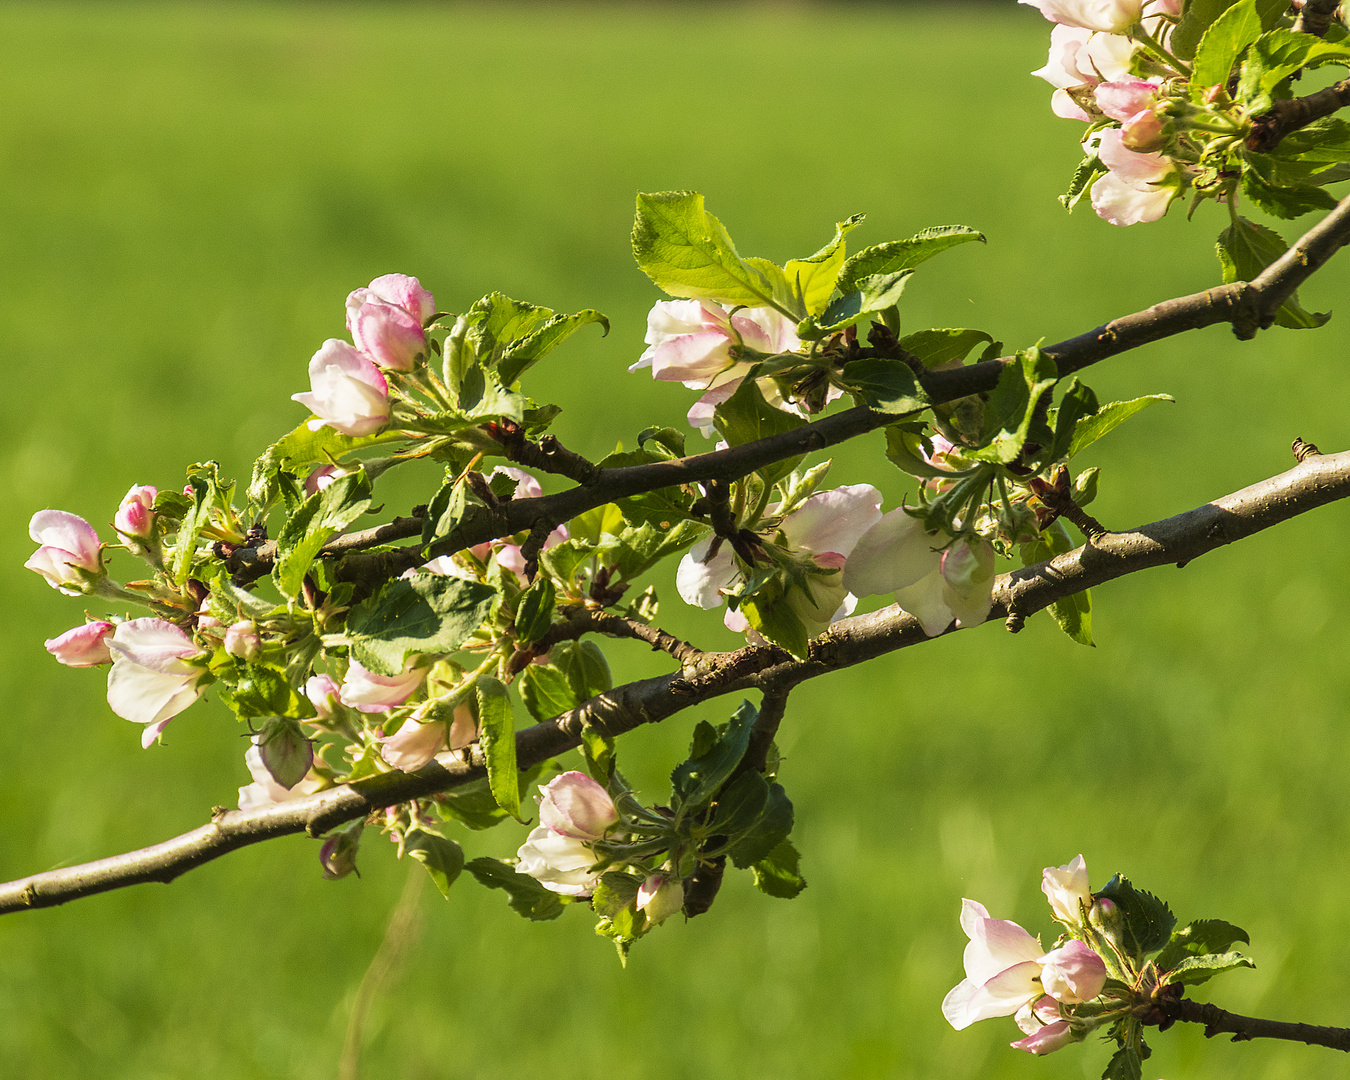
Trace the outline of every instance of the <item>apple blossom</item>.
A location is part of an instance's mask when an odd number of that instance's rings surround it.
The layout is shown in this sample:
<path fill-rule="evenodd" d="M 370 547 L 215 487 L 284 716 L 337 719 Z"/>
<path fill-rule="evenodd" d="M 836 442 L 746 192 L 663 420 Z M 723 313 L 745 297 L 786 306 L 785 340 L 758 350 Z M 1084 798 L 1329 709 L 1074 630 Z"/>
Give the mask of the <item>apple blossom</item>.
<path fill-rule="evenodd" d="M 314 793 L 324 785 L 321 778 L 303 775 L 292 787 L 286 787 L 275 778 L 265 762 L 259 734 L 252 737 L 252 744 L 244 756 L 254 783 L 239 788 L 238 806 L 240 810 L 251 810 L 304 797 Z"/>
<path fill-rule="evenodd" d="M 73 667 L 90 667 L 113 663 L 113 658 L 106 639 L 114 630 L 115 624 L 105 621 L 88 622 L 44 642 L 46 649 L 62 664 Z"/>
<path fill-rule="evenodd" d="M 107 641 L 114 659 L 108 678 L 108 702 L 113 712 L 126 719 L 143 724 L 142 745 L 147 748 L 161 733 L 170 720 L 198 699 L 205 690 L 198 684 L 207 670 L 202 661 L 202 651 L 178 626 L 158 618 L 140 618 L 120 623 Z"/>
<path fill-rule="evenodd" d="M 251 620 L 239 620 L 227 628 L 223 643 L 226 653 L 239 659 L 252 662 L 261 653 L 261 644 L 256 624 Z"/>
<path fill-rule="evenodd" d="M 742 376 L 751 364 L 732 356 L 733 348 L 744 346 L 759 353 L 772 354 L 795 351 L 802 346 L 792 322 L 771 307 L 743 308 L 733 314 L 721 304 L 708 300 L 658 301 L 649 314 L 645 340 L 650 346 L 630 368 L 630 372 L 650 366 L 655 379 L 667 381 L 680 381 L 692 389 L 707 389 L 719 376 L 736 366 Z"/>
<path fill-rule="evenodd" d="M 1070 940 L 1062 946 L 1044 955 L 1041 959 L 1042 968 L 1040 979 L 1045 993 L 1064 1004 L 1079 1004 L 1096 998 L 1103 989 L 1107 974 L 1105 965 L 1101 958 L 1091 947 L 1079 940 Z"/>
<path fill-rule="evenodd" d="M 442 751 L 460 749 L 471 744 L 476 737 L 476 723 L 471 709 L 466 702 L 455 708 L 448 735 L 444 721 L 422 723 L 413 718 L 406 719 L 396 733 L 390 736 L 377 735 L 381 758 L 389 765 L 404 772 L 412 773 L 426 766 Z"/>
<path fill-rule="evenodd" d="M 590 872 L 597 860 L 589 845 L 579 839 L 558 834 L 542 824 L 531 831 L 517 853 L 518 859 L 517 871 L 535 878 L 547 889 L 562 895 L 586 897 L 592 893 L 599 880 L 599 874 Z"/>
<path fill-rule="evenodd" d="M 29 528 L 30 537 L 41 546 L 24 565 L 45 577 L 50 585 L 69 595 L 79 595 L 89 589 L 89 576 L 102 574 L 101 546 L 96 531 L 82 517 L 60 510 L 44 510 L 33 514 Z"/>
<path fill-rule="evenodd" d="M 332 464 L 315 467 L 306 477 L 303 485 L 306 494 L 311 496 L 325 489 L 342 476 L 346 474 L 346 470 L 340 466 Z"/>
<path fill-rule="evenodd" d="M 619 819 L 615 805 L 603 786 L 586 774 L 578 771 L 569 771 L 556 777 L 546 786 L 540 785 L 540 823 L 559 835 L 587 841 L 599 840 Z"/>
<path fill-rule="evenodd" d="M 318 719 L 327 720 L 332 718 L 335 708 L 340 702 L 340 687 L 330 675 L 320 674 L 309 678 L 304 687 L 304 693 L 316 710 Z"/>
<path fill-rule="evenodd" d="M 1124 135 L 1121 130 L 1112 128 L 1101 131 L 1098 136 L 1097 155 L 1110 171 L 1094 183 L 1091 192 L 1092 207 L 1104 220 L 1119 226 L 1158 220 L 1167 212 L 1171 202 L 1180 192 L 1181 174 L 1175 163 L 1158 153 L 1137 153 L 1124 145 Z"/>
<path fill-rule="evenodd" d="M 1024 1006 L 1014 1017 L 1026 1038 L 1010 1043 L 1011 1047 L 1040 1056 L 1052 1052 L 1080 1039 L 1073 1032 L 1070 1022 L 1063 1018 L 1059 1003 L 1048 995 Z"/>
<path fill-rule="evenodd" d="M 354 659 L 350 660 L 348 670 L 338 696 L 341 703 L 365 713 L 382 712 L 407 700 L 420 687 L 430 668 L 417 666 L 414 658 L 410 658 L 400 674 L 393 676 L 384 676 L 371 672 Z"/>
<path fill-rule="evenodd" d="M 658 924 L 682 909 L 684 902 L 684 887 L 679 878 L 665 873 L 657 873 L 648 876 L 639 888 L 636 899 L 636 908 L 644 912 L 651 923 Z"/>
<path fill-rule="evenodd" d="M 309 429 L 315 431 L 326 425 L 345 435 L 356 437 L 372 434 L 389 421 L 388 382 L 377 366 L 354 347 L 337 339 L 328 339 L 314 355 L 309 366 L 311 392 L 292 394 L 292 399 L 310 408 L 316 418 L 308 422 Z"/>
<path fill-rule="evenodd" d="M 134 540 L 144 540 L 152 535 L 154 527 L 154 516 L 153 505 L 158 492 L 157 487 L 147 486 L 133 486 L 124 497 L 114 518 L 114 529 L 124 537 Z"/>
<path fill-rule="evenodd" d="M 928 637 L 942 633 L 955 620 L 961 628 L 983 622 L 991 607 L 994 570 L 994 552 L 985 540 L 947 537 L 926 532 L 921 521 L 900 508 L 883 516 L 859 541 L 844 569 L 843 586 L 858 596 L 893 593 L 899 606 L 917 617 Z"/>
<path fill-rule="evenodd" d="M 392 273 L 376 279 L 368 287 L 354 291 L 346 298 L 347 326 L 357 347 L 383 369 L 411 371 L 416 361 L 426 350 L 425 322 L 435 311 L 433 295 L 421 287 L 417 279 Z"/>
<path fill-rule="evenodd" d="M 1043 872 L 1042 887 L 1056 919 L 1069 925 L 1082 925 L 1082 907 L 1090 908 L 1093 902 L 1089 887 L 1089 880 L 1083 856 L 1079 854 L 1069 863 L 1058 868 L 1046 867 Z"/>
<path fill-rule="evenodd" d="M 1136 25 L 1141 18 L 1144 0 L 1019 0 L 1019 2 L 1038 8 L 1047 20 L 1063 25 L 1112 34 L 1123 34 Z"/>

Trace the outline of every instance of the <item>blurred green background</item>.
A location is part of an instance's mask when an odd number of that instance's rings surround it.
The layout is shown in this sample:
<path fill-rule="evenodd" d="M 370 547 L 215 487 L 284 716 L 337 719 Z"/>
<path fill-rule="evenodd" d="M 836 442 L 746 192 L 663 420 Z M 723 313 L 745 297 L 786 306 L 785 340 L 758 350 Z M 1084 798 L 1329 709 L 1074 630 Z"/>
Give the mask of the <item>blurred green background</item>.
<path fill-rule="evenodd" d="M 1214 207 L 1123 231 L 1055 203 L 1075 162 L 1077 125 L 1050 115 L 1048 86 L 1026 74 L 1042 63 L 1050 26 L 1012 1 L 1000 6 L 176 5 L 23 4 L 0 7 L 0 340 L 6 384 L 0 431 L 0 680 L 8 762 L 0 796 L 0 873 L 5 879 L 138 847 L 196 826 L 247 781 L 239 732 L 214 700 L 196 706 L 150 752 L 104 704 L 101 673 L 61 669 L 41 647 L 82 612 L 24 569 L 29 514 L 50 505 L 80 513 L 104 530 L 128 485 L 178 486 L 186 463 L 214 456 L 238 476 L 262 447 L 298 422 L 307 359 L 325 337 L 341 335 L 345 293 L 386 271 L 414 273 L 453 311 L 492 289 L 566 310 L 594 305 L 614 320 L 609 338 L 587 330 L 541 367 L 533 392 L 566 408 L 555 429 L 569 446 L 597 455 L 651 422 L 681 423 L 690 393 L 623 370 L 637 357 L 654 290 L 633 265 L 626 244 L 636 190 L 699 188 L 746 252 L 780 260 L 813 251 L 839 217 L 865 210 L 856 245 L 959 222 L 990 236 L 925 266 L 904 298 L 907 327 L 979 325 L 1015 347 L 1059 339 L 1155 301 L 1216 284 Z M 1039 1060 L 1010 1051 L 1011 1019 L 950 1031 L 938 1003 L 961 975 L 960 899 L 969 895 L 1042 934 L 1053 928 L 1038 890 L 1040 868 L 1085 853 L 1095 886 L 1117 869 L 1171 900 L 1182 919 L 1217 915 L 1249 928 L 1258 967 L 1198 991 L 1234 1010 L 1324 1024 L 1349 1020 L 1346 587 L 1343 545 L 1350 507 L 1331 507 L 1179 571 L 1160 569 L 1097 590 L 1097 649 L 1075 647 L 1040 615 L 1016 638 L 993 624 L 798 690 L 782 735 L 809 888 L 796 902 L 770 900 L 733 875 L 710 916 L 666 926 L 638 945 L 625 972 L 583 909 L 530 925 L 466 877 L 446 901 L 424 892 L 422 937 L 372 1009 L 361 1075 L 373 1078 L 623 1075 L 638 1080 L 682 1078 L 1096 1077 L 1110 1054 L 1094 1043 Z M 363 851 L 361 880 L 320 881 L 316 843 L 295 837 L 234 854 L 178 880 L 0 919 L 0 1062 L 24 1078 L 334 1077 L 349 1008 L 406 876 L 378 836 Z M 1292 436 L 1345 447 L 1350 309 L 1319 333 L 1272 332 L 1244 345 L 1219 326 L 1153 346 L 1087 372 L 1102 398 L 1174 393 L 1089 454 L 1105 473 L 1096 516 L 1118 528 L 1170 515 L 1289 467 Z M 1198 1028 L 1157 1035 L 1145 1077 L 1350 1076 L 1343 1058 L 1296 1045 L 1206 1043 Z M 725 719 L 731 698 L 628 738 L 626 766 L 656 800 L 696 718 Z M 872 438 L 840 455 L 834 480 L 879 482 L 891 506 L 906 489 Z M 659 581 L 671 626 L 708 648 L 733 644 L 714 616 L 681 609 L 668 571 Z M 1304 292 L 1309 308 L 1344 307 L 1350 260 L 1345 255 Z M 523 828 L 465 837 L 468 854 L 511 854 Z M 639 648 L 614 648 L 620 678 L 662 669 Z M 418 495 L 408 482 L 385 491 L 392 512 Z"/>

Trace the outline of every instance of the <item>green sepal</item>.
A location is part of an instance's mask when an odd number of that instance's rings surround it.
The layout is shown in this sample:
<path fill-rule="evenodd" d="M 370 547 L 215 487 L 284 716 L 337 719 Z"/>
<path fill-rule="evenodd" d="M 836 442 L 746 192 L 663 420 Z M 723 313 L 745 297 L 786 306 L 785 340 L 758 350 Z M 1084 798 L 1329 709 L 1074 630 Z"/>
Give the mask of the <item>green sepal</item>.
<path fill-rule="evenodd" d="M 401 674 L 409 654 L 446 655 L 458 650 L 490 614 L 497 593 L 488 585 L 418 569 L 410 577 L 391 580 L 375 595 L 354 606 L 348 615 L 346 630 L 351 643 L 352 656 L 368 670 L 386 676 Z"/>
<path fill-rule="evenodd" d="M 402 853 L 410 855 L 423 865 L 442 895 L 448 898 L 450 888 L 465 866 L 464 854 L 459 844 L 438 834 L 420 829 L 411 829 L 403 838 Z"/>
<path fill-rule="evenodd" d="M 490 789 L 499 806 L 520 821 L 521 796 L 517 769 L 514 716 L 506 686 L 492 676 L 479 676 L 475 687 L 479 718 L 479 743 L 484 755 Z"/>
<path fill-rule="evenodd" d="M 304 578 L 322 547 L 367 511 L 372 500 L 371 482 L 362 468 L 335 481 L 327 487 L 310 496 L 288 516 L 277 538 L 277 555 L 272 577 L 283 597 L 296 598 L 300 594 Z"/>
<path fill-rule="evenodd" d="M 894 274 L 899 271 L 916 267 L 928 259 L 958 245 L 973 241 L 988 242 L 982 233 L 965 226 L 939 226 L 925 229 L 908 239 L 883 243 L 862 250 L 844 262 L 837 284 L 840 293 L 845 295 L 858 291 L 862 279 L 876 275 Z"/>
<path fill-rule="evenodd" d="M 783 839 L 769 855 L 754 864 L 752 871 L 756 887 L 769 896 L 785 899 L 795 898 L 806 886 L 806 882 L 799 872 L 800 856 L 790 840 Z"/>
<path fill-rule="evenodd" d="M 511 863 L 487 857 L 481 857 L 468 861 L 464 867 L 481 884 L 489 888 L 501 889 L 507 893 L 510 907 L 523 917 L 535 921 L 546 921 L 555 919 L 563 912 L 564 902 L 559 895 L 547 889 L 535 879 L 517 871 Z"/>

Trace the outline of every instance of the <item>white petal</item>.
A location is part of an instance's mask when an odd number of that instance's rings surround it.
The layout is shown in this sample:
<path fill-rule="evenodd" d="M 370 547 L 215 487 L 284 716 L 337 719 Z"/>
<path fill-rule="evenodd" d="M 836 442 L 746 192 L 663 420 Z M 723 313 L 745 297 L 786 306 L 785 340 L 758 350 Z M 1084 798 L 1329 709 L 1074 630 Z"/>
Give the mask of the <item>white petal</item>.
<path fill-rule="evenodd" d="M 885 594 L 906 588 L 938 569 L 941 557 L 941 538 L 924 532 L 922 524 L 902 509 L 896 509 L 882 516 L 859 538 L 849 554 L 843 573 L 843 584 L 847 590 L 858 596 Z"/>
<path fill-rule="evenodd" d="M 733 553 L 729 545 L 723 542 L 714 556 L 705 562 L 713 540 L 710 536 L 696 543 L 682 559 L 677 570 L 676 589 L 687 604 L 705 609 L 710 609 L 719 606 L 723 600 L 721 590 L 730 587 L 737 577 Z"/>
<path fill-rule="evenodd" d="M 853 551 L 860 538 L 880 520 L 881 493 L 872 485 L 862 484 L 841 487 L 813 495 L 783 521 L 782 531 L 794 548 L 814 553 L 834 552 L 847 556 Z"/>

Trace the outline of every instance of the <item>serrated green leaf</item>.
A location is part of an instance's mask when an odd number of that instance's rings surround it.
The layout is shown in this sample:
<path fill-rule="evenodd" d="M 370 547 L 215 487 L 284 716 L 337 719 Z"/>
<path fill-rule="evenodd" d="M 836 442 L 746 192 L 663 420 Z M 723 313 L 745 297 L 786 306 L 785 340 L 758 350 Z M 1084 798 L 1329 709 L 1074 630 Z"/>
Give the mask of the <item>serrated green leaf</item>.
<path fill-rule="evenodd" d="M 490 676 L 480 676 L 476 685 L 476 690 L 479 718 L 479 742 L 484 755 L 490 788 L 500 807 L 519 820 L 521 803 L 517 771 L 514 716 L 507 689 L 501 682 Z"/>
<path fill-rule="evenodd" d="M 1077 643 L 1090 647 L 1094 645 L 1091 633 L 1091 598 L 1090 589 L 1058 600 L 1049 606 L 1050 615 L 1060 630 Z M 1062 521 L 1056 521 L 1044 531 L 1041 538 L 1020 546 L 1019 553 L 1024 566 L 1031 566 L 1072 550 L 1076 547 Z"/>
<path fill-rule="evenodd" d="M 1252 280 L 1287 250 L 1287 246 L 1277 232 L 1239 216 L 1238 220 L 1220 233 L 1216 249 L 1221 264 L 1224 283 Z M 1330 319 L 1330 313 L 1310 313 L 1301 306 L 1296 291 L 1276 314 L 1276 323 L 1291 329 L 1320 327 Z"/>
<path fill-rule="evenodd" d="M 1174 985 L 1197 985 L 1205 982 L 1220 974 L 1241 968 L 1255 968 L 1255 964 L 1250 958 L 1235 952 L 1218 954 L 1212 953 L 1189 957 L 1180 961 L 1161 975 L 1160 980 L 1163 984 Z"/>
<path fill-rule="evenodd" d="M 511 386 L 527 370 L 546 354 L 584 326 L 596 323 L 603 325 L 605 337 L 609 333 L 610 325 L 606 316 L 592 309 L 586 309 L 573 314 L 552 314 L 550 318 L 527 336 L 508 346 L 495 367 L 504 386 Z"/>
<path fill-rule="evenodd" d="M 1262 35 L 1251 44 L 1238 84 L 1237 99 L 1251 114 L 1259 114 L 1272 108 L 1275 88 L 1296 71 L 1331 63 L 1350 65 L 1350 45 L 1334 42 L 1286 29 L 1276 29 Z"/>
<path fill-rule="evenodd" d="M 593 641 L 560 642 L 550 652 L 550 663 L 563 673 L 578 701 L 583 701 L 613 688 L 612 674 L 603 652 Z"/>
<path fill-rule="evenodd" d="M 793 899 L 806 887 L 806 882 L 799 872 L 800 855 L 790 841 L 785 839 L 778 844 L 769 855 L 753 865 L 754 884 L 763 892 L 776 898 Z"/>
<path fill-rule="evenodd" d="M 517 611 L 514 626 L 518 642 L 527 645 L 537 641 L 547 633 L 553 621 L 556 599 L 556 589 L 548 575 L 540 574 L 531 586 L 520 595 L 517 601 Z"/>
<path fill-rule="evenodd" d="M 839 381 L 854 398 L 855 402 L 879 412 L 900 415 L 917 412 L 927 407 L 932 402 L 909 365 L 902 361 L 877 358 L 866 358 L 845 363 L 839 375 Z"/>
<path fill-rule="evenodd" d="M 674 808 L 680 818 L 701 811 L 713 800 L 744 756 L 758 712 L 749 701 L 743 701 L 733 714 L 725 730 L 711 746 L 701 745 L 697 738 L 689 758 L 674 769 L 671 776 L 673 796 L 677 804 Z"/>
<path fill-rule="evenodd" d="M 1068 460 L 1113 430 L 1132 416 L 1155 403 L 1175 401 L 1170 395 L 1157 394 L 1144 396 L 1126 401 L 1111 402 L 1099 407 L 1095 413 L 1078 419 L 1073 428 L 1073 433 L 1063 457 Z"/>
<path fill-rule="evenodd" d="M 767 796 L 757 820 L 728 848 L 727 853 L 736 867 L 742 869 L 746 868 L 770 858 L 781 843 L 785 842 L 792 829 L 794 821 L 794 808 L 781 785 L 773 783 L 767 786 Z"/>
<path fill-rule="evenodd" d="M 456 651 L 489 615 L 496 595 L 491 586 L 419 570 L 410 577 L 390 581 L 374 596 L 356 605 L 348 615 L 347 628 L 353 656 L 370 671 L 387 676 L 401 673 L 410 654 L 445 655 Z"/>
<path fill-rule="evenodd" d="M 1105 175 L 1108 170 L 1097 156 L 1093 155 L 1084 158 L 1075 169 L 1068 188 L 1058 199 L 1067 211 L 1072 212 L 1087 193 L 1095 180 L 1100 176 Z"/>
<path fill-rule="evenodd" d="M 1142 1080 L 1142 1062 L 1138 1051 L 1132 1041 L 1128 1043 L 1116 1052 L 1110 1060 L 1102 1076 L 1102 1080 Z"/>
<path fill-rule="evenodd" d="M 856 284 L 856 289 L 836 299 L 818 316 L 812 315 L 798 324 L 797 333 L 803 340 L 816 340 L 836 333 L 863 320 L 870 315 L 883 312 L 895 306 L 913 272 L 911 267 L 888 274 L 880 274 L 863 277 Z"/>
<path fill-rule="evenodd" d="M 1238 0 L 1218 15 L 1203 33 L 1196 50 L 1190 86 L 1192 101 L 1201 102 L 1206 94 L 1215 84 L 1226 84 L 1233 68 L 1244 51 L 1261 36 L 1262 30 L 1261 20 L 1254 0 Z"/>
<path fill-rule="evenodd" d="M 278 716 L 305 719 L 315 716 L 313 706 L 306 697 L 295 690 L 282 668 L 262 661 L 250 663 L 236 661 L 233 666 L 222 670 L 216 688 L 223 701 L 243 719 Z"/>
<path fill-rule="evenodd" d="M 864 215 L 857 214 L 837 224 L 833 239 L 814 254 L 803 259 L 789 260 L 784 267 L 784 275 L 789 286 L 795 290 L 801 298 L 807 314 L 819 313 L 825 309 L 834 290 L 846 255 L 845 235 L 863 221 Z"/>
<path fill-rule="evenodd" d="M 908 239 L 883 243 L 864 249 L 845 261 L 839 274 L 838 287 L 841 294 L 856 292 L 862 279 L 873 275 L 888 274 L 915 267 L 948 249 L 971 241 L 988 242 L 983 234 L 966 226 L 940 226 L 926 229 Z"/>
<path fill-rule="evenodd" d="M 520 694 L 527 710 L 536 721 L 543 722 L 576 707 L 578 700 L 564 673 L 552 665 L 531 664 L 522 672 L 518 685 Z"/>
<path fill-rule="evenodd" d="M 976 329 L 964 328 L 931 328 L 900 338 L 899 345 L 922 362 L 926 368 L 932 369 L 953 360 L 964 360 L 972 350 L 982 343 L 993 344 L 995 340 L 987 333 Z"/>
<path fill-rule="evenodd" d="M 344 476 L 309 497 L 289 515 L 277 537 L 277 556 L 273 571 L 273 579 L 283 596 L 294 598 L 299 596 L 304 578 L 322 547 L 351 524 L 369 508 L 372 498 L 370 481 L 363 468 L 354 473 Z"/>
<path fill-rule="evenodd" d="M 1195 57 L 1197 47 L 1205 31 L 1236 0 L 1183 0 L 1180 13 L 1180 20 L 1173 30 L 1168 40 L 1169 48 L 1178 58 L 1189 61 Z"/>
<path fill-rule="evenodd" d="M 1068 384 L 1053 416 L 1054 442 L 1048 461 L 1058 461 L 1066 458 L 1077 423 L 1085 417 L 1094 415 L 1100 407 L 1095 392 L 1074 376 Z"/>
<path fill-rule="evenodd" d="M 326 426 L 312 431 L 306 421 L 267 448 L 255 463 L 247 495 L 249 503 L 256 508 L 270 504 L 276 472 L 283 471 L 302 477 L 315 465 L 325 465 L 340 461 L 354 451 L 377 445 L 407 440 L 402 432 L 384 432 L 356 438 L 341 434 Z"/>
<path fill-rule="evenodd" d="M 1319 186 L 1303 183 L 1294 185 L 1278 183 L 1271 178 L 1270 159 L 1254 153 L 1247 153 L 1242 175 L 1242 190 L 1255 206 L 1277 218 L 1291 220 L 1318 209 L 1334 209 L 1338 201 Z"/>
<path fill-rule="evenodd" d="M 1042 394 L 1053 387 L 1058 377 L 1054 362 L 1037 347 L 1017 353 L 1016 359 L 1004 365 L 996 388 L 990 393 L 985 406 L 981 449 L 966 452 L 967 456 L 977 459 L 1007 463 L 1017 459 L 1028 440 L 1035 419 L 1035 406 Z M 1045 443 L 1051 442 L 1053 438 L 1047 437 Z"/>
<path fill-rule="evenodd" d="M 1155 959 L 1155 964 L 1160 971 L 1167 971 L 1186 958 L 1211 953 L 1223 953 L 1235 942 L 1249 944 L 1250 940 L 1246 932 L 1240 928 L 1223 920 L 1199 920 L 1175 931 L 1168 943 Z"/>
<path fill-rule="evenodd" d="M 765 265 L 753 266 L 740 256 L 721 221 L 706 211 L 703 195 L 689 190 L 639 194 L 631 245 L 637 263 L 653 282 L 671 296 L 707 299 L 749 306 L 772 306 L 775 291 L 784 287 L 769 274 Z"/>
<path fill-rule="evenodd" d="M 512 865 L 503 861 L 481 856 L 468 862 L 465 867 L 479 883 L 487 887 L 504 890 L 509 898 L 510 907 L 523 917 L 536 921 L 546 921 L 555 919 L 563 912 L 564 904 L 559 895 L 547 889 L 536 880 L 528 875 L 518 872 Z"/>
<path fill-rule="evenodd" d="M 747 620 L 751 628 L 770 642 L 784 649 L 799 660 L 807 657 L 809 650 L 809 637 L 802 620 L 787 601 L 782 588 L 767 587 L 740 597 L 737 609 Z"/>
<path fill-rule="evenodd" d="M 463 521 L 468 503 L 468 489 L 465 480 L 457 478 L 448 478 L 428 504 L 423 521 L 422 541 L 424 545 L 430 545 L 449 536 L 453 529 Z"/>
<path fill-rule="evenodd" d="M 593 894 L 592 903 L 593 910 L 602 917 L 614 918 L 621 912 L 633 906 L 644 879 L 631 874 L 617 871 L 610 871 L 602 874 Z"/>
<path fill-rule="evenodd" d="M 443 896 L 448 897 L 450 887 L 464 868 L 465 862 L 463 851 L 457 843 L 437 834 L 418 829 L 412 829 L 406 835 L 403 842 L 403 851 L 422 864 Z"/>
<path fill-rule="evenodd" d="M 1165 902 L 1142 890 L 1136 889 L 1125 876 L 1116 874 L 1096 896 L 1108 898 L 1118 906 L 1123 916 L 1127 939 L 1124 945 L 1132 957 L 1139 959 L 1162 948 L 1169 940 L 1177 920 Z"/>

